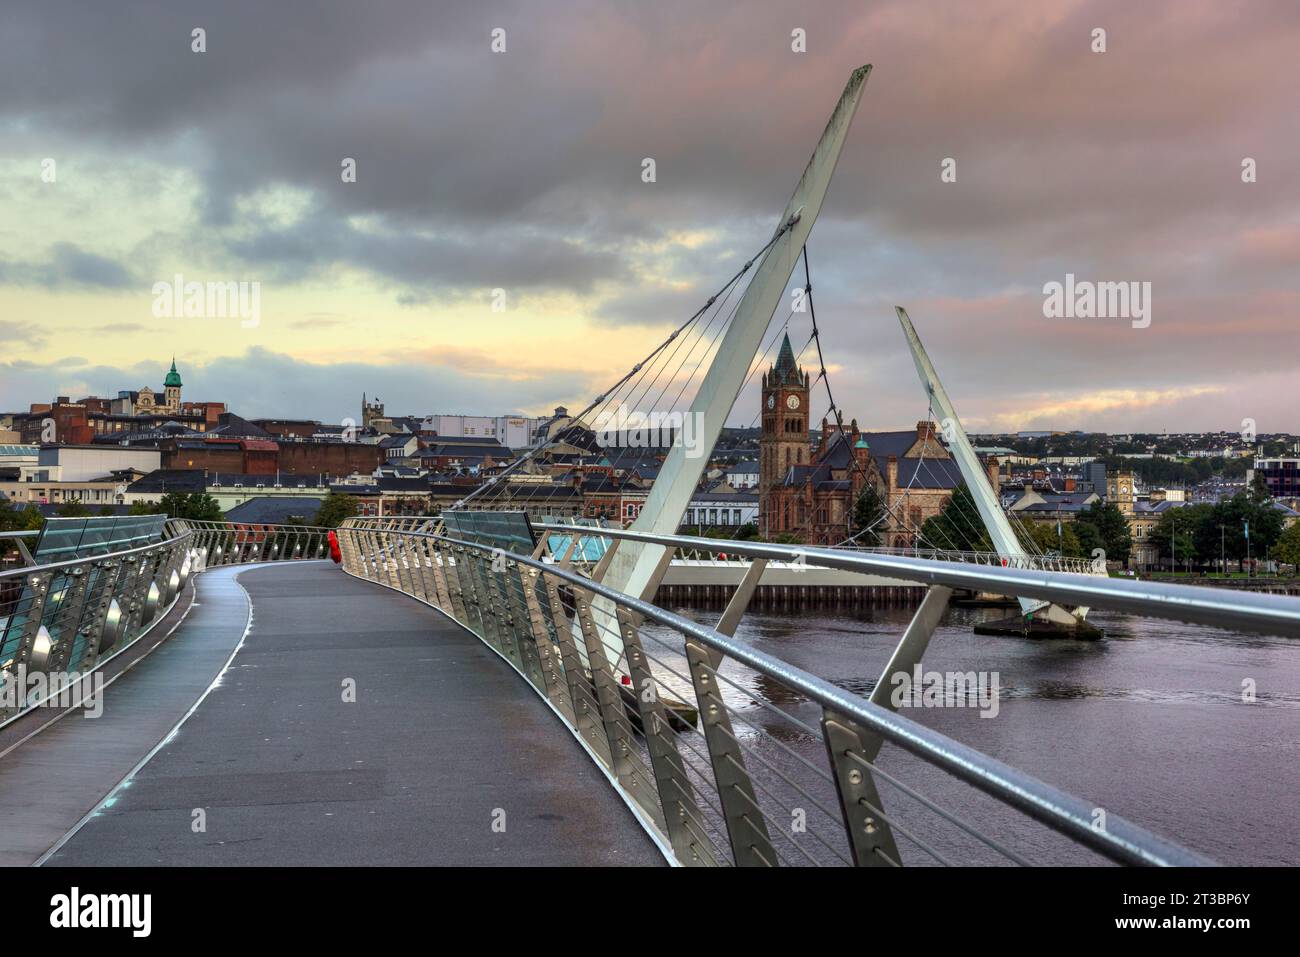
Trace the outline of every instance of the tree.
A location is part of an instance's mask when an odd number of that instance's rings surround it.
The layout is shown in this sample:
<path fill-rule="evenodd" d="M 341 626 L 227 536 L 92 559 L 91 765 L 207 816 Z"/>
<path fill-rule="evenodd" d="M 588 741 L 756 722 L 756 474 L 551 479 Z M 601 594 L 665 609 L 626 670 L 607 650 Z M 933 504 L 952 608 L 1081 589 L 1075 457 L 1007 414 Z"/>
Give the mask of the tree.
<path fill-rule="evenodd" d="M 1075 521 L 1072 528 L 1078 544 L 1078 557 L 1092 558 L 1099 557 L 1094 553 L 1105 550 L 1100 533 L 1095 525 L 1089 522 Z"/>
<path fill-rule="evenodd" d="M 165 494 L 155 508 L 143 514 L 165 513 L 170 517 L 201 521 L 222 521 L 224 516 L 219 504 L 215 498 L 205 492 L 170 492 Z"/>
<path fill-rule="evenodd" d="M 331 492 L 323 500 L 316 514 L 313 524 L 321 527 L 336 528 L 347 518 L 357 515 L 358 509 L 356 498 L 350 495 Z"/>
<path fill-rule="evenodd" d="M 41 529 L 44 523 L 44 516 L 34 504 L 28 504 L 20 513 L 21 528 L 25 530 L 36 530 Z"/>
<path fill-rule="evenodd" d="M 1284 518 L 1281 511 L 1273 507 L 1271 499 L 1260 501 L 1247 492 L 1241 492 L 1231 498 L 1214 506 L 1215 531 L 1222 524 L 1222 551 L 1227 559 L 1241 561 L 1246 558 L 1248 551 L 1252 558 L 1264 558 L 1282 533 Z"/>
<path fill-rule="evenodd" d="M 1022 545 L 1030 552 L 1058 552 L 1062 555 L 1070 557 L 1079 557 L 1083 556 L 1079 540 L 1075 533 L 1072 522 L 1061 522 L 1058 530 L 1058 523 L 1042 523 L 1030 521 L 1023 524 L 1017 531 Z"/>
<path fill-rule="evenodd" d="M 1127 562 L 1132 544 L 1127 519 L 1114 503 L 1103 503 L 1095 501 L 1075 519 L 1077 523 L 1093 525 L 1107 560 Z"/>
<path fill-rule="evenodd" d="M 17 531 L 25 528 L 22 512 L 14 507 L 8 499 L 0 499 L 0 531 Z M 11 551 L 16 551 L 16 545 L 12 539 L 0 539 L 0 556 L 8 555 Z"/>
<path fill-rule="evenodd" d="M 963 483 L 944 504 L 939 514 L 926 520 L 921 529 L 921 543 L 927 548 L 992 552 L 992 545 L 973 498 L 967 486 Z"/>
<path fill-rule="evenodd" d="M 1300 566 L 1300 521 L 1284 529 L 1269 552 L 1269 557 L 1278 562 L 1295 566 Z"/>
<path fill-rule="evenodd" d="M 24 531 L 41 529 L 45 518 L 33 504 L 20 509 L 7 500 L 0 499 L 0 531 Z M 13 539 L 0 539 L 0 557 L 18 550 Z"/>
<path fill-rule="evenodd" d="M 74 500 L 66 500 L 57 507 L 55 514 L 59 517 L 86 517 L 90 515 L 90 512 L 80 501 Z"/>
<path fill-rule="evenodd" d="M 881 535 L 876 529 L 880 527 L 885 513 L 884 505 L 876 485 L 868 480 L 855 504 L 853 515 L 853 532 L 861 532 L 855 539 L 856 543 L 865 546 L 875 546 L 881 544 Z M 860 531 L 864 529 L 872 529 L 867 531 Z"/>
<path fill-rule="evenodd" d="M 224 521 L 224 514 L 217 500 L 205 492 L 192 492 L 187 498 L 182 518 L 200 521 Z"/>
<path fill-rule="evenodd" d="M 1251 501 L 1257 504 L 1262 504 L 1270 501 L 1272 496 L 1269 490 L 1265 476 L 1262 472 L 1256 472 L 1251 486 L 1250 495 Z"/>
<path fill-rule="evenodd" d="M 1200 504 L 1168 509 L 1151 530 L 1148 541 L 1157 550 L 1158 562 L 1170 561 L 1185 565 L 1212 560 L 1218 556 L 1216 531 L 1213 552 L 1207 550 L 1208 539 L 1206 529 L 1212 527 L 1214 507 L 1207 504 Z"/>

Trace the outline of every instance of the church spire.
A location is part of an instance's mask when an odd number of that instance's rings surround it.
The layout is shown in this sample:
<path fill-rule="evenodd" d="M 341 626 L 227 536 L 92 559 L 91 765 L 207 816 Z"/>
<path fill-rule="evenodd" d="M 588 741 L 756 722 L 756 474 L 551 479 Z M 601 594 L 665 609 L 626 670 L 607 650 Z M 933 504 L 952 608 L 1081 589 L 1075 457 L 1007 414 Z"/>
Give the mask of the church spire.
<path fill-rule="evenodd" d="M 796 362 L 792 347 L 787 332 L 784 336 L 782 345 L 779 352 L 775 367 L 775 384 L 782 384 L 788 382 L 796 369 Z"/>

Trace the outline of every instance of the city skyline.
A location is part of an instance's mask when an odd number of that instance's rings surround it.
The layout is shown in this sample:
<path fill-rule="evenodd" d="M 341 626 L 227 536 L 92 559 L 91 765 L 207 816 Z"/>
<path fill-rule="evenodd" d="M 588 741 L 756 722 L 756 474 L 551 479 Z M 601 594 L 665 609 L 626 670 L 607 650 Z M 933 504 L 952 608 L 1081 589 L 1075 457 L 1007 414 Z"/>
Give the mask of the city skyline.
<path fill-rule="evenodd" d="M 580 409 L 702 303 L 766 237 L 844 74 L 862 61 L 876 66 L 809 251 L 819 323 L 838 404 L 868 428 L 908 427 L 927 411 L 891 311 L 907 304 L 970 430 L 1231 431 L 1251 417 L 1261 432 L 1300 431 L 1287 395 L 1298 346 L 1300 208 L 1295 200 L 1300 138 L 1284 120 L 1300 16 L 1286 5 L 1161 4 L 1166 16 L 1136 15 L 1120 4 L 988 5 L 978 18 L 951 4 L 827 5 L 806 13 L 772 6 L 737 13 L 572 4 L 542 13 L 513 3 L 454 8 L 396 3 L 366 14 L 316 10 L 309 33 L 291 12 L 233 3 L 216 12 L 180 3 L 137 19 L 46 4 L 17 6 L 0 46 L 9 69 L 50 79 L 19 85 L 0 107 L 4 201 L 13 214 L 0 234 L 0 410 L 154 384 L 165 357 L 180 356 L 190 395 L 227 401 L 239 415 L 344 419 L 363 391 L 383 396 L 391 412 L 548 413 L 558 404 Z M 1121 319 L 1046 319 L 1042 287 L 1070 276 L 1097 282 L 1151 282 L 1153 317 L 1145 329 Z M 156 317 L 154 286 L 178 275 L 200 281 L 261 283 L 261 319 Z M 728 424 L 746 426 L 758 404 L 754 382 L 740 396 Z M 927 64 L 961 57 L 964 83 L 930 75 Z M 810 334 L 806 315 L 790 325 L 797 346 Z M 356 159 L 356 182 L 342 182 L 339 164 Z M 1257 162 L 1257 182 L 1242 182 L 1243 158 Z M 641 182 L 645 157 L 656 159 L 656 182 Z M 206 51 L 191 50 L 194 26 L 206 29 Z M 791 50 L 794 29 L 806 31 L 806 53 Z M 1106 52 L 1093 52 L 1095 28 L 1106 29 Z M 956 159 L 956 182 L 940 179 L 947 158 Z M 505 29 L 505 52 L 490 49 L 495 28 Z M 506 291 L 505 311 L 492 312 L 493 289 Z"/>

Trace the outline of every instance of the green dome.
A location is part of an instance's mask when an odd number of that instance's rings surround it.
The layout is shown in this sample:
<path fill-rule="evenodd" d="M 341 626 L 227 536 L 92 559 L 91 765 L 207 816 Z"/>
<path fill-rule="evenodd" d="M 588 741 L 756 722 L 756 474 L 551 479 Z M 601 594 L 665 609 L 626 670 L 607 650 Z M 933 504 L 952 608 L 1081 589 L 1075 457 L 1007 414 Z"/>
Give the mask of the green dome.
<path fill-rule="evenodd" d="M 175 360 L 173 359 L 170 369 L 164 380 L 164 387 L 182 387 L 182 382 L 176 367 Z"/>
<path fill-rule="evenodd" d="M 865 449 L 869 448 L 868 444 L 864 439 L 860 438 L 855 445 L 855 448 Z"/>

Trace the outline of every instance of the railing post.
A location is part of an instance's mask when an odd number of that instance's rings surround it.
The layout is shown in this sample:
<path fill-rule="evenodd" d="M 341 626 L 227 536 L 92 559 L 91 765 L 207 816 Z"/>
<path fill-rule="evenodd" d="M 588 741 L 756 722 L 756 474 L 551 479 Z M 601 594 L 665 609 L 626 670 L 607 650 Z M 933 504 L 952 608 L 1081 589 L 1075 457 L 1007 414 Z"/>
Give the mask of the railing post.
<path fill-rule="evenodd" d="M 530 583 L 534 581 L 525 574 L 524 566 L 511 558 L 501 578 L 501 585 L 510 607 L 516 645 L 519 649 L 521 660 L 521 669 L 539 692 L 550 697 L 548 685 L 542 663 L 543 646 L 537 637 L 526 593 Z"/>
<path fill-rule="evenodd" d="M 71 670 L 69 666 L 81 627 L 82 618 L 89 598 L 90 568 L 87 564 L 69 570 L 64 573 L 64 590 L 57 616 L 60 620 L 56 631 L 57 650 L 51 653 L 47 670 L 51 672 Z"/>
<path fill-rule="evenodd" d="M 130 574 L 125 585 L 125 593 L 127 598 L 126 617 L 127 623 L 124 632 L 124 638 L 128 641 L 138 634 L 144 623 L 145 608 L 150 587 L 154 582 L 154 570 L 157 563 L 153 553 L 149 553 L 132 560 L 130 567 Z"/>
<path fill-rule="evenodd" d="M 464 546 L 455 546 L 456 575 L 461 589 L 462 600 L 465 604 L 466 618 L 465 625 L 473 632 L 491 644 L 487 629 L 488 616 L 484 611 L 471 559 L 467 555 L 468 549 Z M 473 628 L 476 620 L 479 628 Z"/>
<path fill-rule="evenodd" d="M 536 591 L 542 577 L 536 568 L 520 566 L 521 584 L 527 609 L 527 615 L 539 659 L 539 666 L 543 679 L 545 693 L 553 705 L 557 708 L 570 724 L 576 726 L 576 714 L 562 675 L 563 663 L 559 646 L 551 636 L 541 602 Z M 551 626 L 558 631 L 559 626 L 552 621 Z"/>
<path fill-rule="evenodd" d="M 438 607 L 454 619 L 456 615 L 452 601 L 442 557 L 442 549 L 436 540 L 422 537 L 420 540 L 424 549 L 433 581 L 435 600 Z"/>
<path fill-rule="evenodd" d="M 722 663 L 721 653 L 689 637 L 685 643 L 685 652 L 699 708 L 707 747 L 735 864 L 739 866 L 777 866 L 779 862 L 754 790 L 716 675 Z M 728 605 L 716 629 L 721 634 L 732 635 L 766 568 L 767 559 L 754 559 Z"/>
<path fill-rule="evenodd" d="M 402 583 L 399 575 L 400 569 L 400 562 L 395 555 L 391 545 L 389 532 L 385 529 L 378 533 L 381 544 L 381 548 L 383 556 L 383 567 L 387 584 L 395 590 L 403 591 Z"/>
<path fill-rule="evenodd" d="M 860 866 L 899 865 L 903 864 L 888 823 L 882 819 L 883 805 L 868 765 L 877 758 L 884 739 L 878 734 L 861 728 L 841 715 L 827 712 L 822 719 L 823 733 L 844 816 L 844 823 L 855 862 Z M 870 697 L 871 703 L 895 711 L 891 695 L 894 674 L 908 674 L 920 663 L 951 596 L 953 589 L 938 585 L 931 585 L 885 667 Z"/>
<path fill-rule="evenodd" d="M 516 631 L 516 625 L 511 606 L 506 599 L 503 587 L 503 578 L 506 572 L 506 552 L 495 549 L 490 556 L 479 549 L 474 549 L 475 566 L 486 602 L 488 611 L 492 618 L 497 648 L 522 672 L 524 668 Z"/>
<path fill-rule="evenodd" d="M 758 809 L 758 802 L 716 678 L 716 672 L 721 664 L 721 654 L 689 638 L 685 641 L 685 651 L 696 696 L 717 790 L 732 847 L 734 863 L 738 866 L 777 866 L 779 862 L 771 842 L 764 816 Z"/>
<path fill-rule="evenodd" d="M 882 818 L 882 803 L 867 765 L 871 759 L 867 756 L 870 745 L 869 736 L 853 722 L 829 709 L 825 709 L 822 721 L 823 734 L 831 767 L 835 780 L 844 823 L 856 866 L 902 866 L 902 861 L 890 829 Z"/>
<path fill-rule="evenodd" d="M 80 662 L 72 663 L 74 670 L 85 671 L 95 666 L 99 655 L 101 637 L 114 596 L 116 583 L 120 568 L 120 562 L 111 561 L 96 564 L 98 592 L 93 599 L 93 610 L 86 627 L 87 646 Z"/>
<path fill-rule="evenodd" d="M 367 571 L 367 577 L 374 582 L 381 584 L 386 584 L 385 572 L 383 565 L 382 545 L 379 534 L 375 529 L 369 528 L 363 533 L 362 540 L 364 544 L 364 560 Z"/>
<path fill-rule="evenodd" d="M 461 568 L 453 555 L 457 549 L 453 546 L 441 545 L 439 549 L 441 568 L 447 583 L 449 602 L 448 610 L 452 617 L 467 628 L 471 628 L 468 603 L 460 579 Z"/>
<path fill-rule="evenodd" d="M 360 533 L 353 528 L 340 525 L 334 530 L 340 553 L 340 565 L 344 570 L 361 577 L 365 577 L 359 558 L 359 551 L 356 543 Z M 324 539 L 328 540 L 328 532 L 323 533 Z"/>
<path fill-rule="evenodd" d="M 437 602 L 435 583 L 426 550 L 426 541 L 422 538 L 413 536 L 408 533 L 404 538 L 407 547 L 408 561 L 412 562 L 416 572 L 415 580 L 418 598 L 428 604 L 436 606 Z"/>
<path fill-rule="evenodd" d="M 416 594 L 414 571 L 411 560 L 407 553 L 406 544 L 406 536 L 399 532 L 393 531 L 385 533 L 389 544 L 389 550 L 394 563 L 394 569 L 399 591 L 413 597 L 420 597 Z"/>
<path fill-rule="evenodd" d="M 679 750 L 653 675 L 639 636 L 639 618 L 621 605 L 616 611 L 633 686 L 633 690 L 668 836 L 678 862 L 685 865 L 717 865 L 716 860 L 685 764 Z"/>
<path fill-rule="evenodd" d="M 591 680 L 587 676 L 578 653 L 571 622 L 565 612 L 557 578 L 543 572 L 544 584 L 548 598 L 555 640 L 559 647 L 565 675 L 575 714 L 575 724 L 581 737 L 612 771 L 614 767 L 612 752 L 602 724 L 599 705 L 595 698 Z"/>
<path fill-rule="evenodd" d="M 17 645 L 14 661 L 15 666 L 31 661 L 33 644 L 43 622 L 45 608 L 53 573 L 49 572 L 36 572 L 27 577 L 24 592 L 30 592 L 30 597 L 25 614 L 25 618 Z M 19 711 L 23 706 L 22 698 L 27 689 L 19 689 Z"/>
<path fill-rule="evenodd" d="M 187 550 L 178 542 L 173 542 L 164 550 L 163 571 L 162 577 L 163 585 L 164 605 L 168 606 L 177 599 L 184 585 L 179 579 L 179 572 Z M 175 575 L 178 579 L 175 593 L 171 589 L 171 579 Z M 166 607 L 160 607 L 160 614 L 166 611 Z"/>
<path fill-rule="evenodd" d="M 575 586 L 573 590 L 577 618 L 584 641 L 602 723 L 613 759 L 612 768 L 621 786 L 662 826 L 662 814 L 655 794 L 650 793 L 650 777 L 639 758 L 620 689 L 591 612 L 592 593 Z"/>

